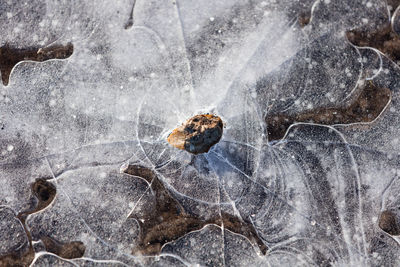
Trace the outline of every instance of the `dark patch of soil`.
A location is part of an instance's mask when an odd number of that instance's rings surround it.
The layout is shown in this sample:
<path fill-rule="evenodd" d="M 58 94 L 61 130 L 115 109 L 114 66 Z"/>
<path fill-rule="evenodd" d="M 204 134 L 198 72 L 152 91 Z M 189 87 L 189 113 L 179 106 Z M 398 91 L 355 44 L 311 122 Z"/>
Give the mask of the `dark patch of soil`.
<path fill-rule="evenodd" d="M 17 217 L 23 226 L 30 245 L 22 247 L 19 251 L 14 251 L 0 257 L 0 266 L 4 267 L 25 266 L 29 266 L 34 258 L 34 252 L 32 244 L 32 238 L 31 234 L 26 226 L 26 219 L 29 214 L 32 214 L 45 208 L 52 202 L 56 195 L 56 186 L 43 178 L 38 178 L 35 182 L 31 184 L 31 192 L 36 200 L 32 202 L 33 206 L 18 214 Z M 55 254 L 63 258 L 69 259 L 82 257 L 85 251 L 85 247 L 83 243 L 79 241 L 74 241 L 66 243 L 60 242 L 48 236 L 42 236 L 41 239 L 47 251 Z"/>
<path fill-rule="evenodd" d="M 0 46 L 0 70 L 3 84 L 8 85 L 9 81 L 9 77 L 11 72 L 13 68 L 17 63 L 25 60 L 29 60 L 41 62 L 52 59 L 65 59 L 71 56 L 73 52 L 73 45 L 70 43 L 66 45 L 57 45 L 44 48 L 34 47 L 24 48 L 22 49 L 18 48 L 14 48 L 8 45 Z"/>
<path fill-rule="evenodd" d="M 34 258 L 34 254 L 33 249 L 29 248 L 28 251 L 26 251 L 20 252 L 22 251 L 13 252 L 3 256 L 0 256 L 0 266 L 5 267 L 25 267 L 30 265 Z"/>
<path fill-rule="evenodd" d="M 40 178 L 35 181 L 31 186 L 31 188 L 33 195 L 37 198 L 38 202 L 34 211 L 30 213 L 36 212 L 43 209 L 49 205 L 53 200 L 56 194 L 56 187 L 51 183 L 42 178 Z"/>
<path fill-rule="evenodd" d="M 152 255 L 156 255 L 160 253 L 163 245 L 167 243 L 175 240 L 193 231 L 198 230 L 209 224 L 214 224 L 220 226 L 224 225 L 225 228 L 235 233 L 240 234 L 248 238 L 252 243 L 257 244 L 262 253 L 265 255 L 268 248 L 257 234 L 252 224 L 247 221 L 243 221 L 237 217 L 225 213 L 221 213 L 221 217 L 205 220 L 189 214 L 185 212 L 184 208 L 173 197 L 158 178 L 154 172 L 147 168 L 136 165 L 129 165 L 122 171 L 127 174 L 141 177 L 149 183 L 152 191 L 156 199 L 156 204 L 154 210 L 149 210 L 147 214 L 143 217 L 138 218 L 133 215 L 132 217 L 136 219 L 140 226 L 140 244 L 133 250 L 133 254 Z"/>
<path fill-rule="evenodd" d="M 379 221 L 379 226 L 382 230 L 391 235 L 400 235 L 400 222 L 396 216 L 396 214 L 391 211 L 386 210 L 382 212 Z"/>
<path fill-rule="evenodd" d="M 397 8 L 400 4 L 400 0 L 386 0 L 388 6 L 390 6 L 390 11 L 392 16 L 393 13 Z"/>
<path fill-rule="evenodd" d="M 376 48 L 392 60 L 397 63 L 400 59 L 400 38 L 398 34 L 393 31 L 391 25 L 389 24 L 375 32 L 366 32 L 354 30 L 346 33 L 347 39 L 353 44 L 357 46 L 364 47 L 371 47 Z"/>
<path fill-rule="evenodd" d="M 311 19 L 311 10 L 308 11 L 310 12 L 304 12 L 300 13 L 299 17 L 298 18 L 298 22 L 300 26 L 301 28 L 302 26 L 302 28 L 306 26 L 310 23 Z"/>
<path fill-rule="evenodd" d="M 298 122 L 322 124 L 323 125 L 348 124 L 363 122 L 371 122 L 377 118 L 387 105 L 391 98 L 391 91 L 387 88 L 380 88 L 376 86 L 371 82 L 368 82 L 357 99 L 348 107 L 340 108 L 320 108 L 293 115 L 281 114 L 274 114 L 268 115 L 266 119 L 268 136 L 268 141 L 279 140 L 283 138 L 288 128 L 294 123 Z"/>
<path fill-rule="evenodd" d="M 66 259 L 70 259 L 79 258 L 83 256 L 86 248 L 82 242 L 78 241 L 74 241 L 66 243 L 61 242 L 47 236 L 42 236 L 41 239 L 47 251 L 55 254 L 61 257 Z"/>

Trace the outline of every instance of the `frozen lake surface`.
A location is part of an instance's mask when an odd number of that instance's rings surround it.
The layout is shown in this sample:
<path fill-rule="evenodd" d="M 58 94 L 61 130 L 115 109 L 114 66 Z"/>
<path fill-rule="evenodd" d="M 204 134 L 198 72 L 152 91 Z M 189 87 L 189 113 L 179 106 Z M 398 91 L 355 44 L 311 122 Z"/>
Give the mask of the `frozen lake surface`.
<path fill-rule="evenodd" d="M 0 187 L 0 265 L 9 266 L 344 266 L 400 266 L 400 69 L 400 19 L 395 1 L 331 0 L 200 1 L 196 0 L 143 1 L 139 0 L 53 1 L 48 0 L 18 1 L 0 0 Z M 171 131 L 193 116 L 206 113 L 218 115 L 224 123 L 222 139 L 207 152 L 195 155 L 174 147 L 166 141 Z"/>

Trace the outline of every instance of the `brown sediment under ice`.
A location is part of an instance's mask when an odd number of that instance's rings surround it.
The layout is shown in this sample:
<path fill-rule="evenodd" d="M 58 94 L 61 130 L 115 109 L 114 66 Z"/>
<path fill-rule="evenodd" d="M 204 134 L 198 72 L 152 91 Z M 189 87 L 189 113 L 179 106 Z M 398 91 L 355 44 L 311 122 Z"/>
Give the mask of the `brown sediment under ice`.
<path fill-rule="evenodd" d="M 65 242 L 61 242 L 52 238 L 48 236 L 42 236 L 41 239 L 47 251 L 55 254 L 61 257 L 66 259 L 70 259 L 79 258 L 83 256 L 86 249 L 86 248 L 82 242 L 80 241 Z"/>
<path fill-rule="evenodd" d="M 11 251 L 4 255 L 0 255 L 0 266 L 29 266 L 34 258 L 34 252 L 32 244 L 32 237 L 30 232 L 26 226 L 26 220 L 27 216 L 43 209 L 49 205 L 55 197 L 56 193 L 56 189 L 54 185 L 42 177 L 31 184 L 31 193 L 36 200 L 27 210 L 23 211 L 16 216 L 18 220 L 20 220 L 28 239 L 28 244 L 17 251 Z"/>
<path fill-rule="evenodd" d="M 3 84 L 8 86 L 11 71 L 16 64 L 20 62 L 25 60 L 29 60 L 41 62 L 52 59 L 65 59 L 71 56 L 73 52 L 73 45 L 70 43 L 66 45 L 56 45 L 48 47 L 43 48 L 37 47 L 19 48 L 15 48 L 6 44 L 0 48 L 0 70 Z"/>
<path fill-rule="evenodd" d="M 352 103 L 349 106 L 340 108 L 320 108 L 298 113 L 293 115 L 281 113 L 270 114 L 266 118 L 268 137 L 268 141 L 278 140 L 283 138 L 287 130 L 292 124 L 300 122 L 307 123 L 313 123 L 325 125 L 350 124 L 371 122 L 377 118 L 385 108 L 391 99 L 391 91 L 387 88 L 382 88 L 377 86 L 372 82 L 367 82 L 362 90 L 358 98 Z"/>
<path fill-rule="evenodd" d="M 379 226 L 382 230 L 391 235 L 400 235 L 400 222 L 397 217 L 395 213 L 391 211 L 387 210 L 386 210 L 382 212 L 379 221 Z"/>
<path fill-rule="evenodd" d="M 47 207 L 55 198 L 57 191 L 55 185 L 44 178 L 40 178 L 31 184 L 31 194 L 36 200 L 32 202 L 30 206 L 27 210 L 23 211 L 16 216 L 18 220 L 20 220 L 28 239 L 28 244 L 17 251 L 11 251 L 4 255 L 0 255 L 0 266 L 8 267 L 29 266 L 33 260 L 35 254 L 32 243 L 32 236 L 26 225 L 26 219 L 28 215 L 35 213 Z M 56 239 L 44 235 L 40 237 L 47 251 L 55 254 L 63 258 L 70 259 L 82 257 L 86 248 L 84 244 L 80 241 L 64 242 L 57 241 Z"/>
<path fill-rule="evenodd" d="M 202 115 L 197 115 L 189 119 L 184 123 L 180 126 L 172 131 L 168 137 L 167 140 L 171 145 L 179 149 L 185 150 L 191 153 L 195 154 L 204 153 L 208 152 L 211 147 L 217 143 L 218 143 L 222 136 L 223 130 L 223 123 L 220 117 L 215 115 L 207 114 L 200 114 Z"/>
<path fill-rule="evenodd" d="M 346 32 L 346 36 L 349 41 L 353 44 L 360 47 L 372 47 L 377 49 L 398 64 L 400 59 L 400 37 L 397 33 L 393 31 L 391 23 L 386 25 L 381 27 L 381 28 L 374 31 L 367 31 L 353 30 Z"/>
<path fill-rule="evenodd" d="M 220 216 L 206 220 L 187 213 L 177 200 L 173 196 L 158 178 L 156 174 L 151 170 L 145 167 L 137 165 L 128 165 L 120 171 L 124 173 L 135 176 L 140 177 L 149 183 L 156 202 L 155 207 L 139 218 L 132 214 L 131 217 L 136 219 L 140 226 L 140 239 L 137 247 L 132 250 L 133 254 L 150 255 L 156 255 L 160 253 L 163 245 L 169 242 L 174 241 L 193 231 L 199 230 L 209 224 L 214 224 L 220 226 L 224 225 L 225 228 L 233 232 L 244 236 L 250 240 L 253 244 L 258 246 L 262 254 L 266 254 L 268 248 L 258 235 L 252 224 L 244 219 L 225 213 Z"/>

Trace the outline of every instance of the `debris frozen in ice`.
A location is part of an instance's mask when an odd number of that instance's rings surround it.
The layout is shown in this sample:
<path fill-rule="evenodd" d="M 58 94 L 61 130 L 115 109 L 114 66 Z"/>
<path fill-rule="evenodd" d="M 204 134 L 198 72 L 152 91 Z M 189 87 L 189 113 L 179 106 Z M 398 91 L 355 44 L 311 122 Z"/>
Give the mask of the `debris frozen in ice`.
<path fill-rule="evenodd" d="M 218 143 L 222 136 L 223 130 L 223 123 L 221 119 L 217 116 L 209 114 L 205 114 L 201 115 L 197 115 L 189 119 L 184 123 L 180 126 L 172 131 L 168 137 L 168 142 L 175 147 L 179 149 L 185 150 L 191 153 L 195 154 L 204 153 L 208 152 L 211 147 L 217 143 Z"/>
<path fill-rule="evenodd" d="M 7 45 L 0 47 L 0 68 L 2 80 L 4 85 L 8 84 L 11 71 L 15 65 L 22 61 L 26 61 L 29 60 L 41 62 L 52 59 L 64 59 L 69 57 L 73 52 L 73 48 L 72 44 L 68 44 L 64 46 L 62 45 L 40 48 L 32 47 L 20 49 L 11 47 Z"/>

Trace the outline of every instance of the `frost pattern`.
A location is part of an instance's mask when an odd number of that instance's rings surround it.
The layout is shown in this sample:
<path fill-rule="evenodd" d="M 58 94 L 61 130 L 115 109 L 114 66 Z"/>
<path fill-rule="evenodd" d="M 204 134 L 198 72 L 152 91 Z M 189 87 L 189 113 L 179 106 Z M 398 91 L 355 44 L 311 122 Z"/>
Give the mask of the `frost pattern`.
<path fill-rule="evenodd" d="M 27 227 L 31 233 L 35 252 L 31 266 L 128 266 L 132 265 L 179 266 L 205 265 L 216 266 L 303 266 L 332 264 L 337 266 L 396 264 L 400 261 L 399 238 L 388 235 L 378 227 L 379 213 L 385 209 L 399 209 L 399 102 L 397 89 L 400 81 L 398 66 L 375 49 L 356 47 L 347 41 L 345 32 L 353 29 L 376 30 L 390 19 L 385 2 L 345 1 L 193 1 L 99 1 L 91 4 L 86 1 L 32 1 L 24 3 L 5 1 L 0 5 L 1 46 L 7 44 L 20 47 L 73 43 L 75 52 L 67 59 L 41 62 L 21 61 L 12 71 L 8 86 L 1 85 L 0 212 L 1 253 L 27 244 L 28 240 L 16 216 L 27 208 L 30 198 L 30 184 L 38 178 L 46 178 L 57 187 L 57 196 L 50 206 L 27 216 Z M 155 197 L 146 181 L 119 172 L 126 164 L 137 164 L 152 169 L 188 214 L 206 219 L 228 213 L 252 225 L 268 249 L 266 256 L 244 236 L 212 224 L 167 243 L 157 256 L 132 255 L 132 251 L 139 241 L 140 226 L 130 214 L 142 215 L 153 205 Z M 359 95 L 359 88 L 369 80 L 393 92 L 390 105 L 373 123 L 349 125 L 320 125 L 312 123 L 297 123 L 291 126 L 283 140 L 267 140 L 265 117 L 278 112 L 293 114 L 323 107 L 341 106 Z M 205 112 L 219 114 L 226 124 L 222 140 L 206 154 L 194 156 L 169 146 L 165 139 L 170 131 L 191 116 Z M 83 242 L 86 248 L 84 258 L 66 259 L 46 251 L 40 239 L 44 234 L 65 242 L 75 240 Z M 302 29 L 298 22 L 298 16 L 311 11 L 311 22 Z M 393 29 L 397 30 L 398 11 L 392 18 Z M 126 27 L 132 12 L 133 25 Z"/>

